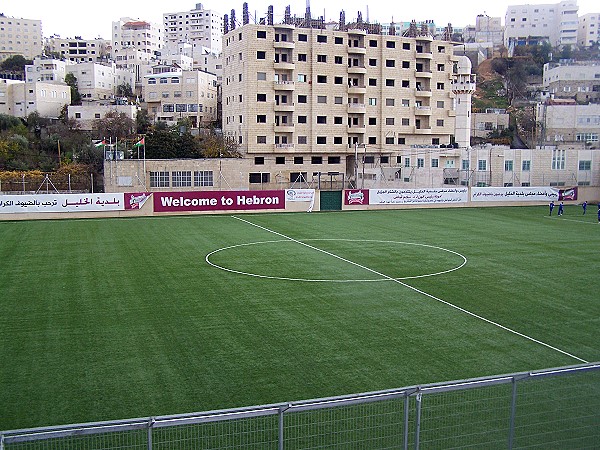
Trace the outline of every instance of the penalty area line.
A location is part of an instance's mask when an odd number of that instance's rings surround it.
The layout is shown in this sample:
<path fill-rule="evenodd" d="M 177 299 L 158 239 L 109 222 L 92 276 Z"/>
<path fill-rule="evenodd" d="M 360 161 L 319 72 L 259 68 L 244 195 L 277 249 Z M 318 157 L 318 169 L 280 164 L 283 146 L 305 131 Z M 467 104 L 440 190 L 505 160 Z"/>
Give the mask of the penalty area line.
<path fill-rule="evenodd" d="M 560 353 L 583 363 L 589 362 L 572 354 L 539 340 L 519 332 L 465 309 L 451 303 L 394 278 L 390 276 L 325 250 L 298 240 L 278 232 L 254 223 L 240 217 L 234 216 L 230 216 L 235 219 L 298 244 L 327 255 L 339 260 L 355 266 L 401 285 L 420 294 L 457 310 L 463 313 L 497 327 L 503 330 Z"/>

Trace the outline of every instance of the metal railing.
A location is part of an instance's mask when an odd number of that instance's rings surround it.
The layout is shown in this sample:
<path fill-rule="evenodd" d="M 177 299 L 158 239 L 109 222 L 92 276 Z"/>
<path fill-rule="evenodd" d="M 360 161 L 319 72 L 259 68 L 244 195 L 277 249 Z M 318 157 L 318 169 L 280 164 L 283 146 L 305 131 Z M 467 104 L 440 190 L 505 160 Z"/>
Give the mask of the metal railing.
<path fill-rule="evenodd" d="M 600 440 L 600 362 L 582 365 L 402 388 L 398 389 L 329 398 L 187 414 L 6 431 L 0 433 L 0 450 L 27 449 L 176 449 L 183 448 L 206 449 L 236 449 L 385 448 L 526 448 L 596 448 Z"/>

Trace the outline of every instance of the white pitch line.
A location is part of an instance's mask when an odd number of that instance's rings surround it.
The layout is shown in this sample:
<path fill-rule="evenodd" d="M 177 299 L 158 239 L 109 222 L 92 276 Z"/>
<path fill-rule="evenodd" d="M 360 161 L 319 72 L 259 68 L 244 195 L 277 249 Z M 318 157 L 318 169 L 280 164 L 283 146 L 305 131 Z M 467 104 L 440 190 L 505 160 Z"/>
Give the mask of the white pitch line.
<path fill-rule="evenodd" d="M 556 218 L 548 216 L 543 216 L 548 219 L 553 219 L 558 220 L 575 222 L 580 223 L 592 224 L 596 224 L 598 222 L 592 221 L 580 220 L 564 218 L 562 217 L 556 217 Z"/>
<path fill-rule="evenodd" d="M 435 296 L 387 275 L 365 266 L 332 253 L 285 235 L 236 216 L 231 216 L 235 219 L 294 242 L 306 247 L 325 254 L 337 259 L 365 270 L 399 284 L 418 293 L 451 307 L 459 311 L 521 337 L 584 363 L 589 362 L 572 354 L 546 343 L 512 329 L 446 301 Z"/>

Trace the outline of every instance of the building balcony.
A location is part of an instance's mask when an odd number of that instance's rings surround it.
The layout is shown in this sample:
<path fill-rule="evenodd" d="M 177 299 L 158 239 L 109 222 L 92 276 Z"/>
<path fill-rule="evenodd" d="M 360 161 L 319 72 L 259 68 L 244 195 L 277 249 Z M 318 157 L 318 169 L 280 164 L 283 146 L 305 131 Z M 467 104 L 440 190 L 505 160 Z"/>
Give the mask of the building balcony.
<path fill-rule="evenodd" d="M 353 85 L 348 87 L 348 94 L 366 94 L 366 86 L 362 85 L 363 86 L 355 86 Z"/>
<path fill-rule="evenodd" d="M 416 59 L 425 59 L 429 60 L 433 59 L 433 56 L 431 52 L 416 52 L 416 56 L 415 54 Z"/>
<path fill-rule="evenodd" d="M 291 103 L 281 103 L 279 104 L 275 104 L 274 107 L 274 111 L 277 112 L 293 112 L 294 110 L 294 105 Z"/>
<path fill-rule="evenodd" d="M 285 143 L 287 144 L 274 144 L 274 147 L 277 151 L 282 152 L 288 152 L 293 153 L 295 148 L 294 144 L 289 144 Z"/>
<path fill-rule="evenodd" d="M 366 113 L 366 109 L 365 104 L 354 103 L 350 103 L 349 105 L 348 103 L 348 113 L 351 114 L 362 114 Z"/>
<path fill-rule="evenodd" d="M 430 91 L 432 90 L 420 88 L 422 89 L 415 89 L 415 94 L 414 92 L 415 97 L 430 97 L 432 96 L 432 92 Z"/>
<path fill-rule="evenodd" d="M 429 71 L 416 71 L 415 73 L 415 77 L 420 78 L 432 78 L 432 73 Z"/>
<path fill-rule="evenodd" d="M 284 62 L 274 62 L 274 64 L 273 68 L 276 70 L 293 70 L 295 69 L 295 65 L 294 63 Z"/>
<path fill-rule="evenodd" d="M 293 49 L 295 48 L 295 44 L 294 42 L 286 41 L 274 41 L 274 48 L 277 49 Z"/>
<path fill-rule="evenodd" d="M 367 69 L 363 66 L 349 66 L 348 69 L 348 74 L 365 74 L 367 73 Z"/>
<path fill-rule="evenodd" d="M 295 90 L 295 82 L 293 81 L 274 81 L 274 89 L 276 90 L 280 90 L 291 91 Z"/>
<path fill-rule="evenodd" d="M 419 128 L 415 127 L 413 131 L 414 134 L 421 135 L 428 135 L 432 134 L 432 132 L 431 128 Z"/>
<path fill-rule="evenodd" d="M 431 107 L 429 106 L 416 106 L 414 111 L 415 115 L 427 115 L 427 116 L 431 115 Z"/>
<path fill-rule="evenodd" d="M 352 47 L 348 46 L 348 54 L 358 54 L 365 55 L 366 53 L 366 48 L 362 47 Z"/>
<path fill-rule="evenodd" d="M 366 130 L 366 129 L 365 125 L 349 125 L 348 128 L 348 133 L 351 134 L 365 134 Z"/>
<path fill-rule="evenodd" d="M 277 133 L 294 133 L 295 129 L 295 125 L 293 124 L 281 124 L 279 125 L 275 124 L 274 127 L 274 132 Z"/>
<path fill-rule="evenodd" d="M 455 117 L 456 115 L 456 111 L 454 110 L 448 110 L 448 116 L 451 117 Z"/>

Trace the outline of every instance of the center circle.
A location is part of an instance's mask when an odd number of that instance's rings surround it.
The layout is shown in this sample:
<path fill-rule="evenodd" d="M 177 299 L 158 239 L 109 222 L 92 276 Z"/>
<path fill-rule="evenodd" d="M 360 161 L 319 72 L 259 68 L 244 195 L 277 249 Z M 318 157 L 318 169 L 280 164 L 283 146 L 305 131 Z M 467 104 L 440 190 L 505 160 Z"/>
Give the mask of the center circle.
<path fill-rule="evenodd" d="M 253 242 L 229 246 L 217 249 L 207 254 L 205 258 L 206 263 L 221 270 L 242 275 L 259 278 L 290 281 L 343 283 L 354 282 L 370 282 L 397 281 L 435 276 L 455 271 L 463 267 L 467 262 L 467 258 L 459 253 L 442 247 L 425 244 L 399 241 L 355 239 L 341 239 L 331 238 L 329 239 L 308 239 L 300 241 L 285 239 Z M 317 252 L 339 260 L 339 264 L 348 264 L 371 273 L 375 277 L 364 279 L 355 278 L 309 277 L 294 277 L 271 275 L 248 270 L 238 270 L 229 266 L 211 261 L 211 257 L 223 252 L 245 249 L 254 246 L 262 246 L 284 244 L 305 245 Z M 370 244 L 384 244 L 389 247 L 390 245 L 409 246 L 421 250 L 428 250 L 432 252 L 444 252 L 460 259 L 458 264 L 446 269 L 406 276 L 396 277 L 389 276 L 381 272 L 362 265 L 359 261 L 353 261 L 336 254 L 309 244 L 314 242 L 337 242 L 361 245 Z M 259 256 L 255 255 L 248 264 L 255 266 L 261 262 L 261 253 L 257 252 Z"/>

